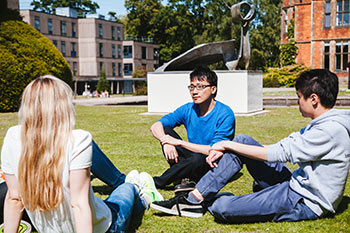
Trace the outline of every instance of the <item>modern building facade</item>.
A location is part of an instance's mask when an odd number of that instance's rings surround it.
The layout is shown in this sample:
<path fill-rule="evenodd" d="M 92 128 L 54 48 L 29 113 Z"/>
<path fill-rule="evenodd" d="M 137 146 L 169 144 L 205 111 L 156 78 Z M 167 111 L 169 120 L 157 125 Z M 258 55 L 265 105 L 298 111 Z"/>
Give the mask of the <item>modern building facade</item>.
<path fill-rule="evenodd" d="M 350 55 L 349 50 L 350 37 L 349 4 L 350 0 L 283 0 L 283 4 L 281 14 L 281 37 L 282 43 L 287 43 L 287 28 L 293 18 L 295 23 L 294 35 L 298 48 L 298 55 L 296 59 L 296 63 L 302 63 L 311 68 L 324 68 L 336 73 L 338 76 L 342 85 L 346 84 L 349 72 Z"/>
<path fill-rule="evenodd" d="M 75 10 L 70 8 L 57 8 L 55 15 L 29 10 L 21 10 L 24 21 L 31 25 L 49 39 L 63 55 L 70 66 L 72 71 L 76 94 L 80 94 L 87 88 L 92 91 L 96 89 L 97 82 L 102 69 L 105 70 L 107 77 L 111 84 L 111 89 L 112 93 L 129 93 L 133 92 L 132 77 L 132 73 L 137 67 L 144 66 L 148 71 L 158 67 L 158 60 L 156 55 L 158 54 L 158 46 L 151 43 L 134 41 L 135 40 L 125 40 L 123 24 L 110 20 L 105 20 L 103 16 L 99 15 L 90 15 L 85 18 L 78 18 Z"/>

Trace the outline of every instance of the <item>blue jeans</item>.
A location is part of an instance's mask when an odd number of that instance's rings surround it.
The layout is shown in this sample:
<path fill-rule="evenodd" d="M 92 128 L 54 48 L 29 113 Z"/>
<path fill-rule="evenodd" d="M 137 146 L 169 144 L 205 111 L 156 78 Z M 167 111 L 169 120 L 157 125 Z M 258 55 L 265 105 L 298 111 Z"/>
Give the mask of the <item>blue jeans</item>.
<path fill-rule="evenodd" d="M 133 184 L 129 183 L 123 183 L 112 192 L 108 198 L 104 201 L 110 209 L 112 213 L 112 223 L 108 231 L 108 232 L 112 233 L 117 232 L 127 232 L 131 220 L 136 224 L 135 228 L 141 223 L 143 214 L 147 204 L 140 197 L 138 192 Z"/>
<path fill-rule="evenodd" d="M 131 219 L 132 219 L 136 226 L 142 220 L 143 213 L 147 206 L 144 199 L 141 199 L 138 192 L 133 184 L 125 183 L 125 174 L 121 173 L 101 150 L 96 143 L 92 140 L 92 147 L 93 151 L 91 171 L 95 177 L 99 179 L 114 189 L 110 195 L 105 201 L 112 213 L 112 224 L 108 232 L 125 232 L 128 230 Z"/>
<path fill-rule="evenodd" d="M 121 173 L 108 158 L 101 150 L 95 142 L 96 141 L 92 141 L 92 151 L 93 149 L 92 164 L 91 171 L 95 177 L 99 179 L 114 189 L 125 182 L 125 174 Z"/>
<path fill-rule="evenodd" d="M 295 221 L 316 219 L 319 217 L 309 209 L 304 203 L 302 196 L 290 189 L 289 184 L 291 173 L 288 167 L 283 163 L 276 163 L 264 162 L 250 159 L 232 152 L 226 152 L 218 162 L 218 167 L 210 170 L 198 183 L 196 186 L 205 199 L 205 204 L 209 211 L 218 221 L 226 223 L 260 222 L 263 221 Z M 239 196 L 229 193 L 218 193 L 242 168 L 244 163 L 255 181 L 264 189 L 258 192 Z M 257 141 L 246 135 L 238 135 L 233 141 L 244 144 L 261 146 Z"/>

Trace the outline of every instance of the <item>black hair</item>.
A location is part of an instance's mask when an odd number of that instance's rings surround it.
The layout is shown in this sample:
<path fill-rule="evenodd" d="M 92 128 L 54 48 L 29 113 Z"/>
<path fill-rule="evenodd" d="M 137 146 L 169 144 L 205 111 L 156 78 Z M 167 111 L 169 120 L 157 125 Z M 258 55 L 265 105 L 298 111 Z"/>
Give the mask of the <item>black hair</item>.
<path fill-rule="evenodd" d="M 211 86 L 215 86 L 217 89 L 217 78 L 218 80 L 216 73 L 208 68 L 209 67 L 200 66 L 198 67 L 196 67 L 190 74 L 190 81 L 194 81 L 192 80 L 197 79 L 200 81 L 207 81 Z M 217 92 L 217 90 L 214 95 L 214 97 L 216 96 Z"/>
<path fill-rule="evenodd" d="M 339 89 L 338 78 L 335 74 L 327 70 L 323 69 L 313 69 L 313 70 L 302 72 L 296 81 L 296 90 L 302 94 L 305 100 L 313 94 L 313 93 L 318 95 L 320 99 L 321 105 L 327 108 L 331 108 L 335 105 Z"/>

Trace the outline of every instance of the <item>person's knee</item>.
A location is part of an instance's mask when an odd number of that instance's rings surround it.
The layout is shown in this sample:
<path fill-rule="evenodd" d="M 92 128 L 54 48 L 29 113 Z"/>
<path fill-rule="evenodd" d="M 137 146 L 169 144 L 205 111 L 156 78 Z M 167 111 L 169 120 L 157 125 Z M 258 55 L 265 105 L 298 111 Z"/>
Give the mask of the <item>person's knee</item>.
<path fill-rule="evenodd" d="M 165 134 L 169 134 L 173 132 L 174 131 L 173 128 L 172 128 L 168 126 L 165 126 L 163 127 L 164 131 Z"/>
<path fill-rule="evenodd" d="M 210 208 L 210 212 L 212 213 L 214 217 L 222 220 L 226 218 L 229 214 L 229 212 L 232 212 L 232 208 L 229 202 L 226 199 L 228 198 L 223 196 L 215 200 Z"/>
<path fill-rule="evenodd" d="M 234 142 L 243 143 L 248 139 L 251 137 L 245 134 L 240 134 L 236 136 L 233 140 Z"/>

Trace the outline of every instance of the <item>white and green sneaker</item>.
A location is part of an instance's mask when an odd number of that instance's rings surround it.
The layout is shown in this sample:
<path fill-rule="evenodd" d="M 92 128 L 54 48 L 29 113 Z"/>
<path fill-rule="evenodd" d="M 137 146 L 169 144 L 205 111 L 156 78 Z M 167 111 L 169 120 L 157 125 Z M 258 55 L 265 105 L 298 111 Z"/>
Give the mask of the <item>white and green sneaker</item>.
<path fill-rule="evenodd" d="M 151 203 L 155 201 L 160 201 L 164 200 L 162 195 L 158 192 L 155 186 L 153 178 L 149 174 L 145 172 L 141 172 L 139 175 L 139 177 L 141 185 L 141 193 L 143 193 L 147 195 L 150 199 L 150 201 Z"/>
<path fill-rule="evenodd" d="M 141 187 L 142 185 L 140 181 L 140 175 L 138 171 L 137 170 L 133 170 L 129 172 L 126 177 L 125 182 L 128 183 L 134 184 L 138 191 L 139 192 L 141 192 L 142 187 Z"/>

